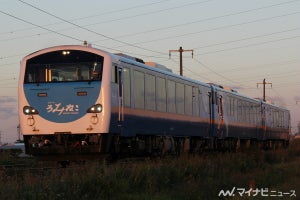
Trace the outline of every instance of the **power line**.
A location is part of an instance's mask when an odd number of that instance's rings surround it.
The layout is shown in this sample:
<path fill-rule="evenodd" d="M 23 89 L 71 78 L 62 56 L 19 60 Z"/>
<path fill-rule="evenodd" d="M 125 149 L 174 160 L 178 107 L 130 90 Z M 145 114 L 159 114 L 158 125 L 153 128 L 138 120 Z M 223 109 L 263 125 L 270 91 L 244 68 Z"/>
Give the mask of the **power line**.
<path fill-rule="evenodd" d="M 72 36 L 61 33 L 57 31 L 52 30 L 48 28 L 46 28 L 37 24 L 35 24 L 33 23 L 18 17 L 8 13 L 0 10 L 0 14 L 1 13 L 8 16 L 23 22 L 29 24 L 33 26 L 35 26 L 53 33 L 64 37 L 78 41 L 81 43 L 85 42 L 84 41 L 84 40 L 79 39 Z M 94 45 L 102 48 L 113 50 L 117 50 L 116 49 L 108 47 L 106 47 L 99 45 Z"/>
<path fill-rule="evenodd" d="M 207 20 L 216 19 L 216 18 L 230 16 L 253 11 L 277 6 L 285 4 L 294 2 L 300 0 L 293 0 L 295 1 L 290 1 L 277 4 L 273 4 L 271 5 L 253 9 L 250 9 L 248 10 L 235 13 L 231 13 L 226 15 L 219 16 L 211 18 L 205 19 L 203 20 Z M 20 2 L 21 2 L 30 6 L 33 6 L 34 8 L 46 13 L 49 15 L 50 15 L 64 21 L 65 22 L 70 23 L 69 21 L 63 19 L 49 13 L 32 5 L 20 0 Z M 158 39 L 144 42 L 142 43 L 150 42 L 156 42 L 160 40 L 174 38 L 174 37 L 170 37 L 166 38 Z M 238 25 L 242 25 L 240 24 L 234 24 L 236 25 L 225 26 L 213 29 L 209 29 L 211 30 L 215 30 L 221 28 L 230 27 Z M 174 36 L 177 37 L 179 37 L 192 34 L 196 34 L 194 33 L 190 33 L 188 34 L 181 35 L 179 36 Z M 141 42 L 138 43 L 131 44 L 127 43 L 124 44 L 128 45 L 132 45 L 137 46 L 135 45 L 141 43 Z M 150 51 L 158 53 L 160 55 L 164 53 L 160 52 L 150 50 Z M 83 27 L 73 23 L 70 24 L 74 25 L 78 27 L 83 28 Z M 237 42 L 235 41 L 230 41 L 228 42 L 224 42 L 226 43 Z M 275 16 L 278 17 L 282 17 L 287 15 L 281 15 L 279 16 Z M 245 39 L 241 39 L 241 40 L 252 39 L 250 38 L 243 38 Z M 247 23 L 251 23 L 246 21 L 244 24 Z M 252 38 L 258 37 L 260 37 L 259 36 L 255 36 Z M 211 44 L 214 45 L 221 45 L 219 44 Z M 256 22 L 260 20 L 255 20 L 255 23 Z M 199 48 L 205 48 L 203 47 L 196 47 Z M 119 45 L 118 47 L 114 47 L 116 48 L 120 47 Z M 254 21 L 251 21 L 252 24 Z M 203 31 L 207 31 L 209 30 L 205 30 Z M 111 49 L 113 48 L 109 48 L 107 49 Z M 195 22 L 199 22 L 199 19 L 198 21 Z M 264 35 L 261 36 L 262 38 Z M 142 49 L 146 50 L 145 48 Z M 291 13 L 294 14 L 296 13 Z M 271 18 L 266 18 L 269 19 Z M 265 20 L 267 19 L 262 19 Z M 198 33 L 200 32 L 195 32 Z M 297 13 L 299 13 L 298 11 Z M 288 15 L 290 15 L 289 13 Z M 274 18 L 273 16 L 272 18 Z M 287 31 L 289 31 L 288 29 Z M 276 34 L 275 32 L 274 34 Z M 107 37 L 106 39 L 108 39 Z M 209 44 L 208 46 L 210 46 Z M 103 47 L 102 45 L 101 47 Z M 150 49 L 146 49 L 148 50 Z"/>
<path fill-rule="evenodd" d="M 159 13 L 176 9 L 180 9 L 184 7 L 193 6 L 199 4 L 200 4 L 204 3 L 209 2 L 214 0 L 204 0 L 206 1 L 202 1 L 198 2 L 198 1 L 181 5 L 167 8 L 154 11 L 151 11 L 144 13 L 134 15 L 120 18 L 107 20 L 105 21 L 95 23 L 87 25 L 85 26 L 93 26 L 98 24 L 109 23 L 122 20 L 134 18 L 143 16 L 147 15 L 151 15 Z"/>
<path fill-rule="evenodd" d="M 35 26 L 48 31 L 56 34 L 62 36 L 75 40 L 81 42 L 82 42 L 84 41 L 77 38 L 67 35 L 58 32 L 44 27 L 37 24 L 35 24 L 33 23 L 18 17 L 8 13 L 1 10 L 0 9 L 0 13 L 1 13 L 8 16 L 23 22 L 29 24 L 33 26 Z"/>
<path fill-rule="evenodd" d="M 204 21 L 216 19 L 225 17 L 230 16 L 232 16 L 255 11 L 259 10 L 273 7 L 278 6 L 285 4 L 292 3 L 300 0 L 295 0 L 293 1 L 289 1 L 277 4 L 274 4 L 257 8 L 251 9 L 244 11 L 237 12 L 228 14 L 205 19 L 199 20 L 193 22 L 182 24 L 177 25 L 173 26 L 173 27 L 177 27 L 185 25 L 187 25 Z M 42 35 L 40 34 L 34 34 L 36 35 L 24 36 L 11 39 L 10 40 L 16 39 L 20 39 L 28 37 L 36 36 L 37 35 Z M 160 2 L 156 2 L 139 6 L 140 5 L 136 6 L 136 7 L 140 7 L 144 6 L 151 5 L 163 2 L 165 1 L 158 1 Z M 169 28 L 172 28 L 172 25 L 171 27 L 161 28 L 163 29 L 158 29 L 156 30 L 161 30 Z M 127 8 L 125 9 L 120 9 L 120 11 L 124 10 L 128 10 L 132 8 Z M 193 5 L 193 3 L 191 4 L 192 3 L 183 5 L 184 6 Z M 173 38 L 175 37 L 170 37 L 166 38 L 162 38 L 164 39 L 168 39 Z M 23 1 L 19 1 L 21 2 L 28 5 L 28 3 L 27 3 Z M 208 1 L 204 1 L 202 2 L 197 2 L 200 3 L 205 3 Z M 162 39 L 156 39 L 154 41 L 158 41 Z M 133 45 L 140 44 L 138 43 L 134 43 Z M 159 52 L 160 56 L 162 53 L 163 52 Z M 113 48 L 109 48 L 105 47 L 108 49 L 112 49 Z M 40 9 L 36 7 L 35 7 L 35 9 Z M 178 37 L 185 36 L 183 35 L 182 35 Z M 29 4 L 30 6 L 34 6 L 30 4 Z M 146 32 L 152 32 L 150 31 L 152 30 L 148 31 Z M 150 42 L 154 42 L 153 41 L 147 41 Z M 177 7 L 172 7 L 175 8 L 179 8 Z M 62 29 L 65 30 L 69 30 L 67 29 Z M 81 19 L 83 18 L 79 18 L 77 19 Z M 137 34 L 133 34 L 131 35 L 135 35 Z M 118 46 L 119 47 L 114 47 L 116 48 L 120 47 Z M 134 8 L 136 8 L 135 7 L 131 7 Z M 106 12 L 109 13 L 111 12 Z M 51 13 L 46 13 L 49 14 Z M 177 37 L 179 36 L 174 36 Z M 102 47 L 104 46 L 99 46 Z M 167 1 L 169 0 L 165 0 Z M 169 7 L 168 9 L 170 9 Z M 105 12 L 104 14 L 106 14 Z M 124 19 L 123 17 L 122 19 Z M 87 26 L 89 26 L 88 24 Z M 145 31 L 144 33 L 146 33 Z"/>
<path fill-rule="evenodd" d="M 280 31 L 270 33 L 266 34 L 257 35 L 249 37 L 247 37 L 239 39 L 233 40 L 217 43 L 207 45 L 203 46 L 196 47 L 195 49 L 206 48 L 216 46 L 227 44 L 248 40 L 260 38 L 273 35 L 280 34 L 288 32 L 297 31 L 295 30 L 300 30 L 300 27 L 296 27 L 298 28 L 287 29 Z"/>
<path fill-rule="evenodd" d="M 55 18 L 65 22 L 79 28 L 95 34 L 111 40 L 114 41 L 127 45 L 133 47 L 144 50 L 156 53 L 164 54 L 161 52 L 155 51 L 145 48 L 139 46 L 126 42 L 119 40 L 103 34 L 97 32 L 84 27 L 67 20 L 64 19 L 48 12 L 33 5 L 21 0 L 17 0 L 20 2 L 29 6 L 42 12 Z"/>
<path fill-rule="evenodd" d="M 194 35 L 196 34 L 213 31 L 225 29 L 235 27 L 244 25 L 249 24 L 265 21 L 272 20 L 278 18 L 286 17 L 289 16 L 293 15 L 300 14 L 300 12 L 295 12 L 291 13 L 280 15 L 270 17 L 266 18 L 263 18 L 255 20 L 245 22 L 234 24 L 217 27 L 194 32 L 187 33 L 178 35 L 165 37 L 143 41 L 137 42 L 133 44 L 137 44 L 144 43 L 142 44 L 148 43 L 155 42 L 177 38 Z M 193 49 L 197 49 L 201 47 L 197 47 Z"/>
<path fill-rule="evenodd" d="M 295 2 L 293 1 L 288 1 L 291 2 Z"/>
<path fill-rule="evenodd" d="M 104 15 L 115 13 L 117 13 L 130 10 L 139 8 L 143 7 L 153 6 L 151 5 L 159 4 L 165 2 L 172 1 L 174 0 L 164 0 L 160 1 L 151 3 L 142 4 L 126 8 L 123 8 L 110 11 L 105 12 L 100 14 L 92 15 L 84 17 L 72 19 L 71 21 L 76 21 L 91 18 Z M 10 34 L 21 31 L 25 31 L 30 30 L 36 28 L 36 27 L 32 28 L 28 28 L 20 29 L 12 31 L 8 31 L 0 33 L 0 35 L 9 34 Z M 55 22 L 57 23 L 52 23 L 44 25 L 42 26 L 50 26 L 60 24 L 63 22 Z"/>
<path fill-rule="evenodd" d="M 0 78 L 0 82 L 5 81 L 16 80 L 16 78 L 14 76 L 13 78 L 1 79 Z"/>
<path fill-rule="evenodd" d="M 201 78 L 202 79 L 204 79 L 208 81 L 209 82 L 214 82 L 214 81 L 210 79 L 206 76 L 203 76 L 203 75 L 196 72 L 190 69 L 189 67 L 185 66 L 183 67 L 188 71 L 192 73 L 192 75 L 195 75 Z M 178 62 L 171 58 L 172 59 L 167 59 L 170 60 L 175 63 L 178 64 Z M 205 82 L 201 80 L 200 80 L 198 81 Z"/>
<path fill-rule="evenodd" d="M 238 49 L 250 47 L 263 45 L 271 43 L 279 42 L 283 41 L 288 40 L 299 38 L 300 38 L 300 35 L 298 35 L 296 36 L 289 37 L 273 40 L 271 40 L 263 42 L 248 44 L 249 45 L 244 45 L 236 47 L 229 48 L 213 51 L 205 52 L 197 54 L 198 55 L 205 55 L 209 54 L 218 53 L 226 51 L 236 50 Z"/>
<path fill-rule="evenodd" d="M 223 75 L 217 72 L 207 65 L 195 58 L 192 60 L 194 60 L 199 64 L 208 70 L 217 75 L 220 77 L 221 77 L 226 80 L 230 82 L 241 86 L 242 84 L 231 79 L 226 77 L 226 76 Z"/>
<path fill-rule="evenodd" d="M 125 11 L 131 10 L 139 8 L 143 8 L 154 5 L 159 4 L 164 2 L 173 1 L 171 0 L 164 0 L 160 1 L 151 3 L 142 4 L 126 8 L 117 9 L 112 11 L 108 11 L 103 13 L 89 16 L 75 19 L 72 21 L 76 21 L 90 18 L 95 17 L 96 17 L 109 14 L 115 13 L 119 13 Z"/>
<path fill-rule="evenodd" d="M 163 28 L 154 29 L 143 32 L 132 34 L 120 36 L 118 38 L 130 36 L 134 36 L 140 34 L 146 33 L 163 30 L 183 26 L 190 25 L 196 23 L 212 20 L 226 17 L 238 15 L 246 13 L 255 11 L 274 7 L 292 3 L 300 0 L 292 0 L 294 1 L 289 1 L 265 6 L 246 10 L 227 14 L 208 18 L 203 19 L 185 23 L 171 26 L 161 27 Z M 99 14 L 89 16 L 85 17 L 72 19 L 71 21 L 75 21 L 103 15 L 110 14 L 117 12 L 119 13 L 120 12 L 135 9 L 137 8 L 149 6 L 160 3 L 169 1 L 171 0 L 163 0 L 165 1 L 160 1 L 152 3 L 139 5 L 127 8 L 110 11 Z M 146 15 L 164 11 L 174 9 L 180 8 L 197 4 L 204 3 L 208 2 L 213 0 L 206 0 L 208 1 L 196 2 L 173 7 L 162 10 L 154 11 L 141 14 L 142 15 Z M 13 31 L 9 31 L 1 33 L 0 34 L 10 34 L 19 31 L 24 31 L 29 30 L 32 28 L 27 28 L 25 29 L 21 29 Z M 140 14 L 139 16 L 135 15 L 136 16 L 123 17 L 116 20 L 123 20 L 129 18 L 140 17 Z M 105 22 L 99 22 L 97 23 L 89 24 L 84 27 L 99 24 Z M 53 23 L 49 24 L 46 24 L 47 27 L 53 25 L 58 24 L 60 23 Z M 110 21 L 105 21 L 108 22 L 112 22 Z M 25 3 L 27 2 L 23 2 L 21 3 Z"/>
<path fill-rule="evenodd" d="M 244 67 L 236 67 L 232 69 L 223 71 L 224 73 L 229 72 L 233 72 L 242 71 L 244 72 L 246 70 L 251 70 L 265 68 L 274 67 L 275 65 L 280 66 L 290 64 L 298 64 L 298 63 L 300 60 L 300 59 L 296 58 L 298 59 L 294 59 L 284 60 L 282 61 L 269 63 L 265 64 L 257 65 L 247 66 L 246 68 Z"/>
<path fill-rule="evenodd" d="M 272 91 L 276 94 L 282 99 L 284 99 L 284 97 L 277 91 L 278 90 L 273 87 L 272 88 Z"/>
<path fill-rule="evenodd" d="M 178 24 L 170 26 L 165 26 L 160 28 L 144 31 L 136 33 L 118 36 L 118 38 L 135 36 L 138 35 L 153 32 L 170 29 L 194 24 L 209 21 L 224 18 L 247 13 L 256 11 L 266 9 L 291 3 L 298 1 L 300 0 L 292 0 L 294 1 L 289 1 L 276 4 L 272 4 L 270 5 L 247 10 L 230 13 L 218 16 L 210 17 L 194 21 Z M 94 23 L 93 25 L 95 25 Z"/>

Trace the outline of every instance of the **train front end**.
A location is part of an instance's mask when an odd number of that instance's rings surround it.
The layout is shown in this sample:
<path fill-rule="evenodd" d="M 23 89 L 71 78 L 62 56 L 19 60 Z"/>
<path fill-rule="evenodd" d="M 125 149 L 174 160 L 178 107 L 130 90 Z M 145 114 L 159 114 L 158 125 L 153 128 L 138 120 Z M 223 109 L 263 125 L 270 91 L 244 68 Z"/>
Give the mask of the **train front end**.
<path fill-rule="evenodd" d="M 66 154 L 84 154 L 99 153 L 103 150 L 102 141 L 103 134 L 108 133 L 110 114 L 110 85 L 105 83 L 110 83 L 110 66 L 111 60 L 109 54 L 87 46 L 59 46 L 38 51 L 29 55 L 22 60 L 21 65 L 19 84 L 19 110 L 20 130 L 24 138 L 26 153 L 35 155 Z"/>

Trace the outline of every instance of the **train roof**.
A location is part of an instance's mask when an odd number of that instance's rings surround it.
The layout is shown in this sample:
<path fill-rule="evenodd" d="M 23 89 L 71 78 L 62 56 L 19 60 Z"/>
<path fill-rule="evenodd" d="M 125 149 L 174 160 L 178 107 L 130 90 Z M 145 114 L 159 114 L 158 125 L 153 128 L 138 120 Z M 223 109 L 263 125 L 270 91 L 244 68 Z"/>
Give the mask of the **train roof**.
<path fill-rule="evenodd" d="M 263 103 L 264 104 L 270 106 L 274 108 L 275 106 L 277 109 L 286 110 L 284 111 L 289 111 L 287 108 L 279 105 L 274 104 L 270 102 L 268 102 L 261 100 Z"/>
<path fill-rule="evenodd" d="M 125 56 L 118 54 L 113 54 L 114 59 L 112 59 L 116 62 L 123 62 L 125 63 L 134 65 L 151 71 L 156 71 L 161 73 L 162 74 L 185 81 L 200 85 L 208 87 L 210 87 L 210 85 L 206 83 L 196 80 L 183 76 L 181 76 L 172 72 L 172 70 L 164 66 L 154 62 L 149 61 L 145 62 L 141 59 L 134 58 L 132 59 L 127 56 Z"/>
<path fill-rule="evenodd" d="M 90 45 L 58 45 L 60 46 L 55 46 L 42 49 L 34 52 L 23 58 L 27 59 L 34 56 L 35 55 L 41 54 L 44 52 L 59 50 L 64 49 L 77 50 L 75 49 L 97 53 L 100 53 L 108 55 L 112 58 L 112 62 L 119 63 L 117 62 L 122 62 L 130 64 L 146 69 L 159 72 L 165 75 L 185 81 L 199 85 L 207 87 L 213 87 L 223 91 L 227 93 L 230 93 L 234 95 L 253 100 L 253 101 L 262 102 L 265 104 L 279 108 L 287 110 L 286 108 L 272 104 L 238 93 L 237 91 L 230 88 L 229 89 L 223 86 L 217 85 L 219 84 L 210 83 L 206 83 L 173 73 L 172 70 L 160 64 L 153 62 L 144 62 L 143 59 L 138 58 L 128 55 L 122 53 L 118 53 L 114 54 L 97 48 L 95 48 Z"/>
<path fill-rule="evenodd" d="M 59 46 L 46 47 L 48 48 L 41 49 L 32 53 L 29 54 L 22 59 L 29 59 L 33 57 L 47 52 L 63 50 L 63 49 L 70 50 L 76 50 L 87 51 L 95 53 L 99 53 L 107 55 L 111 55 L 111 53 L 97 48 L 95 48 L 89 45 L 57 45 Z"/>

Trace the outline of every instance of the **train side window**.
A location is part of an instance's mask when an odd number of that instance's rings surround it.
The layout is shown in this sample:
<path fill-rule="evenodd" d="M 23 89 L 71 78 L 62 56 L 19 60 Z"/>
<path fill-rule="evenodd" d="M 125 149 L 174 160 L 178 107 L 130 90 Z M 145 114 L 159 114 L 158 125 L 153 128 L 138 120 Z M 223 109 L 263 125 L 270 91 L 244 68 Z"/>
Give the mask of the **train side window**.
<path fill-rule="evenodd" d="M 146 109 L 151 110 L 155 110 L 156 108 L 156 104 L 155 99 L 156 101 L 155 94 L 155 77 L 154 75 L 146 74 L 145 77 L 145 97 L 146 95 L 145 101 L 146 105 Z"/>
<path fill-rule="evenodd" d="M 243 108 L 242 114 L 243 116 L 243 122 L 248 122 L 248 117 L 247 112 L 248 114 L 247 109 L 248 106 L 246 102 L 243 102 L 242 108 Z"/>
<path fill-rule="evenodd" d="M 242 117 L 243 117 L 242 112 L 243 106 L 241 101 L 239 99 L 237 106 L 238 104 L 238 108 L 237 117 L 238 121 L 242 121 L 243 120 Z"/>
<path fill-rule="evenodd" d="M 249 103 L 249 123 L 252 124 L 253 124 L 254 120 L 253 115 L 253 104 L 251 103 Z"/>
<path fill-rule="evenodd" d="M 281 121 L 281 127 L 282 127 L 286 126 L 284 124 L 284 112 L 279 113 L 282 115 L 280 115 Z"/>
<path fill-rule="evenodd" d="M 248 117 L 249 121 L 247 121 L 251 124 L 252 124 L 252 120 L 253 122 L 252 117 L 252 104 L 250 103 L 248 103 L 248 111 L 247 109 L 248 113 Z"/>
<path fill-rule="evenodd" d="M 257 105 L 253 104 L 253 107 L 251 112 L 253 113 L 253 125 L 256 125 L 257 124 L 257 120 L 256 117 L 257 115 L 256 110 L 257 112 L 256 106 Z"/>
<path fill-rule="evenodd" d="M 188 85 L 185 85 L 185 95 L 184 97 L 185 101 L 184 106 L 185 104 L 185 114 L 190 115 L 192 115 L 192 104 L 193 106 L 192 98 L 193 94 L 192 93 L 192 87 Z"/>
<path fill-rule="evenodd" d="M 145 87 L 144 73 L 138 71 L 134 71 L 134 102 L 135 108 L 144 109 L 145 101 Z"/>
<path fill-rule="evenodd" d="M 254 124 L 254 118 L 253 115 L 254 117 L 253 112 L 253 107 L 254 107 L 252 103 L 249 103 L 249 120 L 250 124 Z"/>
<path fill-rule="evenodd" d="M 253 114 L 253 125 L 256 125 L 257 123 L 257 108 L 256 104 L 253 104 L 252 112 Z"/>
<path fill-rule="evenodd" d="M 261 125 L 262 120 L 261 116 L 262 118 L 262 109 L 260 105 L 257 107 L 257 122 L 258 124 L 256 125 Z"/>
<path fill-rule="evenodd" d="M 176 96 L 174 95 L 176 94 L 175 89 L 175 81 L 169 80 L 167 82 L 167 104 L 168 112 L 172 113 L 176 113 L 176 107 L 175 100 Z"/>
<path fill-rule="evenodd" d="M 123 82 L 124 92 L 123 90 L 124 96 L 123 95 L 124 101 L 124 106 L 127 107 L 131 107 L 131 86 L 130 88 L 131 82 L 130 69 L 128 68 L 123 68 Z"/>
<path fill-rule="evenodd" d="M 231 97 L 230 96 L 226 96 L 226 101 L 225 99 L 226 106 L 225 106 L 227 114 L 229 115 L 227 116 L 232 116 L 231 110 L 232 112 L 231 105 Z"/>
<path fill-rule="evenodd" d="M 178 114 L 184 114 L 184 84 L 180 83 L 176 83 L 176 110 Z"/>
<path fill-rule="evenodd" d="M 254 115 L 255 115 L 254 118 L 255 116 L 254 123 L 255 125 L 259 125 L 259 118 L 260 116 L 259 109 L 258 105 L 255 104 L 254 111 L 255 112 Z"/>
<path fill-rule="evenodd" d="M 275 127 L 275 114 L 274 116 L 275 113 L 273 109 L 270 109 L 271 117 L 271 127 Z"/>
<path fill-rule="evenodd" d="M 235 115 L 235 103 L 234 105 L 235 101 L 234 97 L 230 97 L 230 114 L 234 119 Z"/>
<path fill-rule="evenodd" d="M 279 115 L 279 111 L 274 110 L 275 121 L 274 124 L 275 122 L 274 127 L 276 127 L 280 126 Z"/>
<path fill-rule="evenodd" d="M 242 105 L 243 109 L 243 113 L 242 111 L 243 115 L 242 113 L 243 117 L 243 122 L 248 122 L 248 113 L 247 109 L 248 111 L 248 106 L 246 102 L 243 102 L 243 107 Z"/>
<path fill-rule="evenodd" d="M 166 112 L 166 80 L 163 78 L 157 77 L 157 99 L 156 97 L 157 103 L 157 110 L 159 111 Z"/>
<path fill-rule="evenodd" d="M 211 104 L 210 100 L 211 96 L 211 92 L 207 89 L 203 89 L 201 95 L 200 100 L 201 98 L 200 103 L 201 101 L 202 100 L 205 113 L 210 113 L 210 104 Z"/>
<path fill-rule="evenodd" d="M 230 112 L 230 116 L 232 116 L 233 118 L 234 114 L 234 103 L 233 105 L 234 101 L 234 98 L 233 97 L 229 97 L 228 101 L 229 100 L 230 107 L 229 105 Z"/>
<path fill-rule="evenodd" d="M 250 104 L 246 102 L 245 105 L 245 119 L 248 124 L 250 121 Z"/>
<path fill-rule="evenodd" d="M 233 109 L 235 121 L 238 121 L 238 105 L 237 101 L 238 103 L 237 99 L 234 98 L 233 101 Z"/>

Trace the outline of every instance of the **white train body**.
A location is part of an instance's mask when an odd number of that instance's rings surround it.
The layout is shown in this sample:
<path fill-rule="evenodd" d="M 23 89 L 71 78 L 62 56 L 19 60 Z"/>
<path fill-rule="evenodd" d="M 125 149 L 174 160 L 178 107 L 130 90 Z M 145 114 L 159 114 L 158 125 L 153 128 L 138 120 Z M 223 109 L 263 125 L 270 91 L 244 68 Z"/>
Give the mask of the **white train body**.
<path fill-rule="evenodd" d="M 172 71 L 161 65 L 151 62 L 145 63 L 140 59 L 122 54 L 113 54 L 88 46 L 66 45 L 48 48 L 35 52 L 25 57 L 21 63 L 19 83 L 19 108 L 20 130 L 24 137 L 26 153 L 33 154 L 81 154 L 100 153 L 104 151 L 117 152 L 122 148 L 129 152 L 140 151 L 146 152 L 188 149 L 192 152 L 204 147 L 217 148 L 219 143 L 224 145 L 223 141 L 235 145 L 239 139 L 261 141 L 274 141 L 287 142 L 290 134 L 290 115 L 288 110 L 254 99 L 241 95 L 236 92 L 176 75 Z"/>

